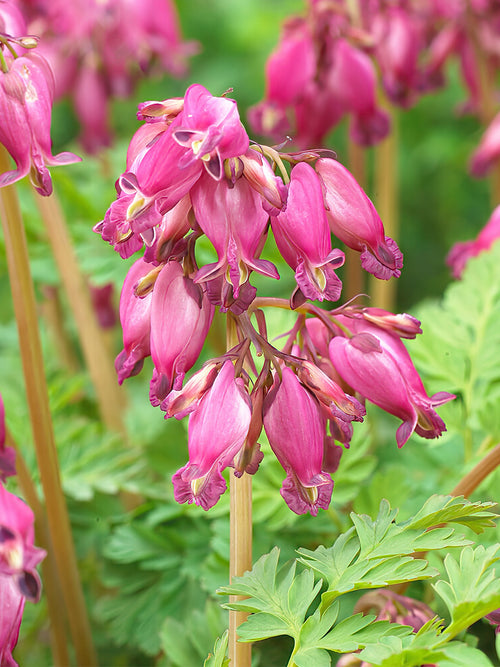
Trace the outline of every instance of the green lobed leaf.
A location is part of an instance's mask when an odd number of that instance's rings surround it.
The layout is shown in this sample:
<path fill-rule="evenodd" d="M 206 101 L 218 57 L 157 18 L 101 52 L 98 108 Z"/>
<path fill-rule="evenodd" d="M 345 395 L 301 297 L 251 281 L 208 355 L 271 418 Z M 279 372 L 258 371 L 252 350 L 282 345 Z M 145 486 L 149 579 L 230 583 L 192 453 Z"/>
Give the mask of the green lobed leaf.
<path fill-rule="evenodd" d="M 454 636 L 471 625 L 482 617 L 500 607 L 500 581 L 495 572 L 494 564 L 500 560 L 500 545 L 496 544 L 486 548 L 482 544 L 475 548 L 467 547 L 461 552 L 459 562 L 451 554 L 447 554 L 444 562 L 449 581 L 439 581 L 433 585 L 434 589 L 447 605 L 451 618 L 451 623 L 447 630 L 450 636 Z"/>
<path fill-rule="evenodd" d="M 307 610 L 319 591 L 322 581 L 315 583 L 312 570 L 305 570 L 295 576 L 296 563 L 286 566 L 278 573 L 279 548 L 274 548 L 270 553 L 261 557 L 250 572 L 246 572 L 242 577 L 235 577 L 230 585 L 217 590 L 219 594 L 248 596 L 244 600 L 224 604 L 224 608 L 254 612 L 247 621 L 239 627 L 239 635 L 247 641 L 285 634 L 297 639 Z"/>
<path fill-rule="evenodd" d="M 319 546 L 316 550 L 299 549 L 300 562 L 314 570 L 328 582 L 328 590 L 323 595 L 322 606 L 323 610 L 339 595 L 350 591 L 381 587 L 392 584 L 433 577 L 437 573 L 429 567 L 427 561 L 411 557 L 411 553 L 468 545 L 470 541 L 456 535 L 454 526 L 436 527 L 445 522 L 460 523 L 478 530 L 487 525 L 492 525 L 491 503 L 471 503 L 465 499 L 448 496 L 432 496 L 415 516 L 401 523 L 396 522 L 397 510 L 392 510 L 387 501 L 382 500 L 377 518 L 373 520 L 367 515 L 351 514 L 354 526 L 338 537 L 332 547 Z"/>
<path fill-rule="evenodd" d="M 228 630 L 224 634 L 216 640 L 214 647 L 214 655 L 210 654 L 207 658 L 204 663 L 204 667 L 228 667 L 230 663 L 228 658 L 226 657 L 228 645 Z"/>

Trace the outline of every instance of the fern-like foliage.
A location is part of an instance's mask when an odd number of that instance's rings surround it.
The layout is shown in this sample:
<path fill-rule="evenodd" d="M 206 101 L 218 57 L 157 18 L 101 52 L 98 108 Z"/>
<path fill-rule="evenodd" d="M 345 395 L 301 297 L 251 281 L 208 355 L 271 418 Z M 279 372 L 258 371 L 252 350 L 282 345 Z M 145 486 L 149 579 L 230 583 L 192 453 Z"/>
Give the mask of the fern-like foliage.
<path fill-rule="evenodd" d="M 479 532 L 493 523 L 492 503 L 472 503 L 464 499 L 447 496 L 432 496 L 413 517 L 400 523 L 396 521 L 398 513 L 383 499 L 377 518 L 351 514 L 353 526 L 337 538 L 331 547 L 320 546 L 315 550 L 299 549 L 300 558 L 278 569 L 279 551 L 277 547 L 259 559 L 251 572 L 233 580 L 232 584 L 219 590 L 219 594 L 245 596 L 241 600 L 224 604 L 226 608 L 249 612 L 248 620 L 237 629 L 242 641 L 255 641 L 286 634 L 295 641 L 289 667 L 321 667 L 330 665 L 330 652 L 342 653 L 363 650 L 359 657 L 375 665 L 410 667 L 443 660 L 475 660 L 477 652 L 481 657 L 477 665 L 490 664 L 484 655 L 460 642 L 451 641 L 458 633 L 500 605 L 500 582 L 495 579 L 492 567 L 498 558 L 498 549 L 478 547 L 473 551 L 470 541 L 457 533 L 458 524 Z M 438 573 L 425 558 L 416 558 L 416 553 L 453 548 L 462 548 L 459 566 L 450 554 L 445 561 L 449 581 L 438 581 L 435 587 L 448 606 L 452 621 L 446 628 L 440 619 L 429 622 L 415 635 L 410 627 L 377 620 L 375 616 L 358 614 L 339 620 L 340 597 L 349 592 L 383 587 L 388 585 L 436 577 Z"/>

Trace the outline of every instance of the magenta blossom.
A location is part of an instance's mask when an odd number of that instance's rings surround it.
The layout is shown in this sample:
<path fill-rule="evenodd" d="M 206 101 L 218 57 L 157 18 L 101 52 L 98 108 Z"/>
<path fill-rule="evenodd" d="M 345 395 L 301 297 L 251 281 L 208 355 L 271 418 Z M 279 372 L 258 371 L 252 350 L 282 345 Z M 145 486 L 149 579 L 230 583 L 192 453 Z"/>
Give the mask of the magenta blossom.
<path fill-rule="evenodd" d="M 230 297 L 238 298 L 242 287 L 247 283 L 251 269 L 278 280 L 279 274 L 272 263 L 258 258 L 265 241 L 268 216 L 263 207 L 261 198 L 257 191 L 253 189 L 247 179 L 239 178 L 231 188 L 226 179 L 218 182 L 207 175 L 199 180 L 191 194 L 195 216 L 202 230 L 213 244 L 219 258 L 217 263 L 207 264 L 198 271 L 195 277 L 195 282 L 210 282 L 217 278 L 221 278 L 220 291 L 218 295 L 209 295 L 211 301 L 227 310 L 229 305 L 226 286 L 230 287 Z"/>
<path fill-rule="evenodd" d="M 334 270 L 344 264 L 344 253 L 338 249 L 332 249 L 330 231 L 324 206 L 321 185 L 317 175 L 312 167 L 306 163 L 300 162 L 292 170 L 286 209 L 272 219 L 272 226 L 277 245 L 283 257 L 294 270 L 299 292 L 292 296 L 292 306 L 298 305 L 306 299 L 335 301 L 339 298 L 342 286 L 341 282 Z"/>
<path fill-rule="evenodd" d="M 349 247 L 361 253 L 361 263 L 364 269 L 379 279 L 387 279 L 400 276 L 403 260 L 402 254 L 394 240 L 385 236 L 383 224 L 372 203 L 350 172 L 336 160 L 322 158 L 317 161 L 315 168 L 324 186 L 324 193 L 327 216 L 332 233 Z"/>
<path fill-rule="evenodd" d="M 0 664 L 9 667 L 18 667 L 12 656 L 12 652 L 17 643 L 24 605 L 26 599 L 36 603 L 39 599 L 41 590 L 40 579 L 35 568 L 45 556 L 45 551 L 34 546 L 34 516 L 32 511 L 21 499 L 9 492 L 0 483 Z"/>
<path fill-rule="evenodd" d="M 451 268 L 454 279 L 460 279 L 465 268 L 469 260 L 483 252 L 489 250 L 493 244 L 500 236 L 500 206 L 496 206 L 489 220 L 480 232 L 475 240 L 471 241 L 459 242 L 453 245 L 446 258 L 446 264 Z"/>
<path fill-rule="evenodd" d="M 281 489 L 281 494 L 288 506 L 297 514 L 309 512 L 315 517 L 319 508 L 326 509 L 330 502 L 334 482 L 322 468 L 325 436 L 325 420 L 320 411 L 319 405 L 309 392 L 303 387 L 292 370 L 284 366 L 281 381 L 276 375 L 273 387 L 264 400 L 263 413 L 264 417 L 263 422 L 271 447 L 287 474 Z"/>
<path fill-rule="evenodd" d="M 400 418 L 403 422 L 397 430 L 396 439 L 399 447 L 403 446 L 414 431 L 426 438 L 438 438 L 446 428 L 444 423 L 433 408 L 455 398 L 450 393 L 442 392 L 429 397 L 403 343 L 387 332 L 368 325 L 351 338 L 337 336 L 332 339 L 329 346 L 331 361 L 342 378 L 357 392 L 386 411 Z"/>
<path fill-rule="evenodd" d="M 117 371 L 119 384 L 123 383 L 124 379 L 138 374 L 142 368 L 144 361 L 150 354 L 151 311 L 152 291 L 141 297 L 136 294 L 135 289 L 138 283 L 151 273 L 154 267 L 140 258 L 131 267 L 128 272 L 123 285 L 120 298 L 120 319 L 123 331 L 123 340 L 124 348 L 117 357 L 115 361 L 115 367 Z"/>
<path fill-rule="evenodd" d="M 500 112 L 493 119 L 485 131 L 477 148 L 471 157 L 469 166 L 470 172 L 474 177 L 479 178 L 486 176 L 497 162 L 500 158 Z"/>
<path fill-rule="evenodd" d="M 2 120 L 0 127 L 0 140 L 16 163 L 16 169 L 0 174 L 0 187 L 13 183 L 28 175 L 37 192 L 48 197 L 52 191 L 52 182 L 46 165 L 60 165 L 76 162 L 81 159 L 72 153 L 66 152 L 53 156 L 51 149 L 50 130 L 54 85 L 53 74 L 46 60 L 38 53 L 30 52 L 25 55 L 13 59 L 8 52 L 3 54 L 8 71 L 0 71 L 0 113 Z"/>
<path fill-rule="evenodd" d="M 173 475 L 174 495 L 178 503 L 194 502 L 206 510 L 214 506 L 226 488 L 226 483 L 221 473 L 228 466 L 233 464 L 234 458 L 242 447 L 248 434 L 251 418 L 251 409 L 250 400 L 244 388 L 242 380 L 235 377 L 234 364 L 230 361 L 226 361 L 211 388 L 202 399 L 199 405 L 189 418 L 188 436 L 189 462 Z"/>
<path fill-rule="evenodd" d="M 0 479 L 3 483 L 7 477 L 16 474 L 15 459 L 16 459 L 15 450 L 11 447 L 6 447 L 6 435 L 5 414 L 5 410 L 1 393 L 0 395 Z"/>
<path fill-rule="evenodd" d="M 235 101 L 227 98 L 213 96 L 202 85 L 194 84 L 186 92 L 184 100 L 184 110 L 182 116 L 182 125 L 176 128 L 173 134 L 174 139 L 179 145 L 188 149 L 181 159 L 179 166 L 183 168 L 197 161 L 201 163 L 209 174 L 216 180 L 221 180 L 223 173 L 222 160 L 245 153 L 249 145 L 249 139 L 241 122 Z"/>
<path fill-rule="evenodd" d="M 150 389 L 150 398 L 153 405 L 158 406 L 172 389 L 180 389 L 186 372 L 191 369 L 201 351 L 213 317 L 214 310 L 201 287 L 194 284 L 190 278 L 185 277 L 181 265 L 174 261 L 170 261 L 162 268 L 155 282 L 151 305 L 151 355 L 155 367 Z"/>

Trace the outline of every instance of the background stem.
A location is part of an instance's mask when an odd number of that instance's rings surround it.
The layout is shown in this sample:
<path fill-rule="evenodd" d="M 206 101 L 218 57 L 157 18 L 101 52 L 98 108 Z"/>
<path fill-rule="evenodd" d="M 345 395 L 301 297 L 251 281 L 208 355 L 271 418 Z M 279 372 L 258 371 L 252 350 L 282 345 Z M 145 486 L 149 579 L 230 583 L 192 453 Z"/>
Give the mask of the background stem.
<path fill-rule="evenodd" d="M 118 384 L 113 363 L 108 352 L 107 343 L 100 328 L 92 305 L 88 286 L 79 270 L 75 254 L 61 207 L 54 194 L 50 197 L 44 197 L 35 192 L 37 205 L 45 225 L 52 251 L 77 328 L 86 364 L 96 391 L 99 410 L 104 423 L 109 429 L 125 433 L 122 417 L 122 410 L 126 397 Z"/>
<path fill-rule="evenodd" d="M 384 227 L 386 235 L 398 242 L 399 232 L 399 221 L 398 210 L 399 206 L 398 187 L 398 134 L 397 113 L 391 112 L 391 131 L 387 138 L 382 141 L 375 147 L 374 192 L 374 201 Z M 397 279 L 393 278 L 387 281 L 378 279 L 370 276 L 370 293 L 372 297 L 371 305 L 393 312 L 396 306 L 396 293 Z"/>
<path fill-rule="evenodd" d="M 26 394 L 38 465 L 46 504 L 49 529 L 57 567 L 61 580 L 66 609 L 78 664 L 87 667 L 96 666 L 96 659 L 77 566 L 68 513 L 59 475 L 59 469 L 38 328 L 34 290 L 31 275 L 25 233 L 19 204 L 14 186 L 6 186 L 0 189 L 0 215 L 3 226 L 8 269 L 15 315 L 17 323 L 20 349 L 26 388 Z M 9 171 L 10 161 L 4 148 L 0 146 L 0 172 Z"/>

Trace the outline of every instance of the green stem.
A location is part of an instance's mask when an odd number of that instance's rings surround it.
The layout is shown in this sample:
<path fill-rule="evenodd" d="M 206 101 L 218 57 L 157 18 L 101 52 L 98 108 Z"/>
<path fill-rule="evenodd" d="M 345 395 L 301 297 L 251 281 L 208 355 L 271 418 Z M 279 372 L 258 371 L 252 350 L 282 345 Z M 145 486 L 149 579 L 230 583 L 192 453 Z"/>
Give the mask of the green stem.
<path fill-rule="evenodd" d="M 26 388 L 26 395 L 40 476 L 46 504 L 48 523 L 56 564 L 61 580 L 66 607 L 66 614 L 68 618 L 78 664 L 87 667 L 96 666 L 96 659 L 77 566 L 75 552 L 65 498 L 62 490 L 45 374 L 38 327 L 35 296 L 30 269 L 26 238 L 19 204 L 14 186 L 6 186 L 0 189 L 0 215 L 3 227 L 7 260 L 13 303 L 18 329 L 19 342 Z M 2 146 L 0 152 L 0 172 L 7 171 L 10 166 L 7 152 Z"/>

